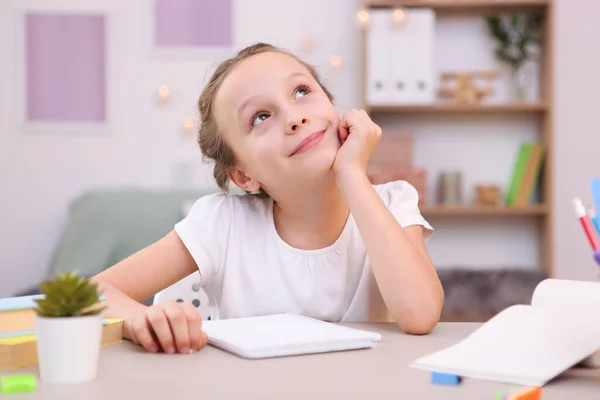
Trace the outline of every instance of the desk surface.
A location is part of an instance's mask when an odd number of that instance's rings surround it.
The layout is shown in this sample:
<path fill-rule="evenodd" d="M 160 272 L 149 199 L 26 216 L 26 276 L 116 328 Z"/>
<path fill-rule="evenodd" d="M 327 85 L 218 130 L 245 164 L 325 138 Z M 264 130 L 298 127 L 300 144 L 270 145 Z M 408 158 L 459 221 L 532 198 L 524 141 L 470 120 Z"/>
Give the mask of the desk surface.
<path fill-rule="evenodd" d="M 129 342 L 102 348 L 98 377 L 94 382 L 67 386 L 53 386 L 39 382 L 38 392 L 19 396 L 19 400 L 34 399 L 112 399 L 144 400 L 215 399 L 404 399 L 493 399 L 498 391 L 509 387 L 498 383 L 467 379 L 459 386 L 449 387 L 430 384 L 428 372 L 407 367 L 413 359 L 449 345 L 463 338 L 478 326 L 478 324 L 460 323 L 440 323 L 428 336 L 405 336 L 392 324 L 348 324 L 354 327 L 376 331 L 382 333 L 382 341 L 373 349 L 260 360 L 246 360 L 209 346 L 196 354 L 184 355 L 151 354 Z M 600 371 L 573 370 L 549 383 L 543 390 L 543 400 L 563 399 L 597 399 L 600 394 Z M 37 367 L 28 367 L 17 372 L 37 372 Z"/>

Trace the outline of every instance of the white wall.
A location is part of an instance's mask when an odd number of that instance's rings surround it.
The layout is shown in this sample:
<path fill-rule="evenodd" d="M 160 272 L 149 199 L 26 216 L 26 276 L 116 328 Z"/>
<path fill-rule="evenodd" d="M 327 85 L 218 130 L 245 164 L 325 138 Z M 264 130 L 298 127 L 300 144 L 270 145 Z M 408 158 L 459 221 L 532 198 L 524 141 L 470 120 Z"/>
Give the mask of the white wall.
<path fill-rule="evenodd" d="M 591 43 L 590 38 L 598 37 L 600 33 L 600 26 L 595 18 L 600 12 L 600 2 L 593 0 L 579 0 L 575 2 L 564 0 L 558 0 L 556 10 L 556 46 L 558 50 L 555 56 L 556 74 L 558 78 L 556 82 L 555 105 L 556 111 L 555 124 L 556 170 L 555 199 L 556 219 L 554 224 L 556 235 L 555 257 L 557 274 L 562 277 L 573 279 L 599 280 L 600 276 L 600 268 L 593 260 L 591 251 L 578 220 L 574 216 L 572 201 L 573 196 L 579 196 L 590 205 L 592 200 L 589 179 L 600 177 L 600 135 L 598 131 L 598 97 L 600 93 L 600 47 Z"/>
<path fill-rule="evenodd" d="M 130 185 L 167 187 L 173 184 L 172 176 L 180 164 L 197 172 L 192 178 L 196 185 L 211 185 L 210 172 L 202 163 L 193 136 L 181 134 L 180 123 L 185 116 L 194 114 L 194 105 L 205 78 L 216 60 L 200 60 L 186 57 L 167 61 L 147 52 L 147 0 L 97 0 L 83 3 L 105 8 L 115 16 L 118 40 L 112 50 L 118 71 L 111 85 L 121 110 L 109 137 L 28 135 L 18 129 L 16 104 L 14 6 L 26 4 L 85 5 L 74 0 L 14 0 L 0 2 L 0 140 L 0 296 L 9 295 L 38 281 L 43 275 L 65 222 L 68 202 L 88 188 Z M 562 276 L 594 278 L 598 272 L 590 260 L 588 247 L 573 216 L 570 200 L 573 195 L 586 196 L 589 192 L 587 182 L 599 169 L 592 149 L 598 148 L 593 106 L 600 80 L 596 76 L 600 62 L 599 53 L 590 53 L 589 38 L 597 36 L 600 29 L 593 18 L 600 10 L 600 5 L 592 0 L 580 0 L 576 6 L 566 0 L 558 0 L 557 20 L 556 83 L 557 212 L 565 220 L 556 220 L 556 243 L 557 271 Z M 359 106 L 358 35 L 354 22 L 360 1 L 338 0 L 318 1 L 238 0 L 235 9 L 235 48 L 259 40 L 270 41 L 297 51 L 300 38 L 314 37 L 316 47 L 313 53 L 300 55 L 317 66 L 337 98 L 341 109 Z M 469 183 L 482 179 L 507 180 L 516 143 L 535 131 L 531 121 L 515 116 L 507 120 L 506 129 L 517 126 L 517 132 L 506 136 L 497 131 L 482 137 L 465 125 L 450 129 L 446 119 L 400 121 L 407 127 L 419 125 L 425 128 L 423 137 L 416 143 L 416 161 L 436 171 L 448 164 L 480 173 L 465 176 Z M 434 259 L 440 266 L 461 264 L 489 267 L 499 264 L 531 266 L 537 262 L 532 222 L 520 221 L 517 228 L 502 220 L 474 231 L 468 228 L 472 222 L 434 221 L 439 231 L 430 246 Z M 447 150 L 451 134 L 474 147 L 482 145 L 497 149 L 498 159 L 482 167 L 481 156 L 458 158 Z M 486 41 L 470 33 L 482 27 L 470 19 L 468 32 L 449 22 L 441 28 L 458 42 L 468 39 L 472 50 Z M 157 87 L 165 82 L 172 88 L 174 104 L 164 109 L 152 103 Z M 327 61 L 331 53 L 341 54 L 344 61 L 342 70 L 336 73 L 329 68 Z M 464 59 L 459 53 L 442 52 L 452 46 L 440 49 L 448 67 L 455 67 L 451 60 Z M 479 66 L 488 66 L 490 57 L 476 58 Z M 381 124 L 398 125 L 399 121 L 386 119 Z M 573 145 L 578 140 L 589 144 L 582 147 Z M 431 147 L 442 140 L 446 147 Z"/>
<path fill-rule="evenodd" d="M 205 80 L 217 60 L 181 54 L 170 60 L 148 50 L 148 0 L 98 0 L 82 2 L 77 0 L 13 0 L 0 2 L 0 195 L 0 296 L 6 296 L 38 282 L 43 275 L 65 222 L 68 203 L 75 197 L 90 188 L 131 185 L 170 187 L 179 168 L 190 168 L 196 172 L 191 178 L 196 185 L 213 185 L 209 168 L 202 163 L 193 133 L 186 136 L 180 128 L 184 117 L 195 114 L 195 103 Z M 14 10 L 27 5 L 38 7 L 104 8 L 115 18 L 118 39 L 109 54 L 114 57 L 117 70 L 110 87 L 114 92 L 114 99 L 121 109 L 110 135 L 95 137 L 88 136 L 28 135 L 18 129 L 15 68 L 16 58 Z M 353 83 L 356 74 L 354 68 L 346 68 L 334 75 L 327 65 L 329 54 L 340 53 L 349 67 L 356 63 L 356 32 L 351 23 L 358 9 L 348 0 L 290 2 L 257 0 L 239 0 L 235 9 L 235 48 L 260 40 L 272 41 L 296 51 L 301 38 L 315 35 L 315 52 L 306 56 L 307 61 L 317 64 L 326 80 L 343 104 L 355 106 L 359 88 Z M 168 84 L 172 91 L 172 106 L 157 107 L 153 98 L 159 85 Z"/>

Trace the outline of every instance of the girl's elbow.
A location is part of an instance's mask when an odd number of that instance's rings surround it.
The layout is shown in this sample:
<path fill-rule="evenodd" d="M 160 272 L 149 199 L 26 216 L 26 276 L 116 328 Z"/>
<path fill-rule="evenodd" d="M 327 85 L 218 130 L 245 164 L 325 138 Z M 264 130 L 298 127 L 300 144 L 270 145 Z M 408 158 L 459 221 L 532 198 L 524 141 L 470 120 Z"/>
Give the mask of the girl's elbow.
<path fill-rule="evenodd" d="M 415 318 L 414 320 L 408 321 L 403 324 L 398 324 L 404 333 L 412 335 L 426 335 L 436 326 L 439 321 L 439 317 L 427 317 L 425 316 L 420 318 Z"/>
<path fill-rule="evenodd" d="M 396 319 L 400 328 L 405 333 L 413 335 L 423 335 L 427 334 L 437 325 L 440 320 L 441 314 L 441 306 L 437 306 L 431 307 L 427 310 L 415 310 L 416 312 L 408 318 L 400 319 Z"/>

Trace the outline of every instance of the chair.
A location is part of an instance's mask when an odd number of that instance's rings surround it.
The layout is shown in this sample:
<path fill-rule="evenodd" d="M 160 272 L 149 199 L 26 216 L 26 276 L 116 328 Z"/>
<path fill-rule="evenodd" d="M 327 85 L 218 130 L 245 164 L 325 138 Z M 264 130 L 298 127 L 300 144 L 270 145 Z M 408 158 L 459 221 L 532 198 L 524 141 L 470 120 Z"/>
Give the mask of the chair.
<path fill-rule="evenodd" d="M 164 289 L 155 295 L 153 299 L 153 304 L 157 304 L 168 300 L 172 300 L 178 302 L 189 302 L 193 304 L 200 314 L 203 320 L 212 320 L 217 319 L 217 314 L 215 309 L 211 307 L 208 297 L 204 290 L 200 286 L 200 277 L 199 272 L 195 272 L 187 277 Z"/>

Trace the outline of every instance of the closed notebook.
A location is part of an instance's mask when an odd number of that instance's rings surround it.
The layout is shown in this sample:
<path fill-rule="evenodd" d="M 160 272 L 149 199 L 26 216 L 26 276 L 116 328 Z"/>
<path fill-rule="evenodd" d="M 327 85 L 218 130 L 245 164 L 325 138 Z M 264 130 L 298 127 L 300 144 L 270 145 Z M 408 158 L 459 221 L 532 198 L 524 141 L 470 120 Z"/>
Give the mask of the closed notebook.
<path fill-rule="evenodd" d="M 460 376 L 520 385 L 542 386 L 568 369 L 578 364 L 593 365 L 596 353 L 600 348 L 600 283 L 592 282 L 552 279 L 548 279 L 538 284 L 533 295 L 531 305 L 515 305 L 504 310 L 484 324 L 465 339 L 447 348 L 419 358 L 410 365 L 415 368 L 455 374 Z"/>
<path fill-rule="evenodd" d="M 379 333 L 356 329 L 293 314 L 277 314 L 273 315 L 208 321 L 203 321 L 203 329 L 208 336 L 211 345 L 242 357 L 255 359 L 318 353 L 350 350 L 373 347 L 382 339 Z"/>

